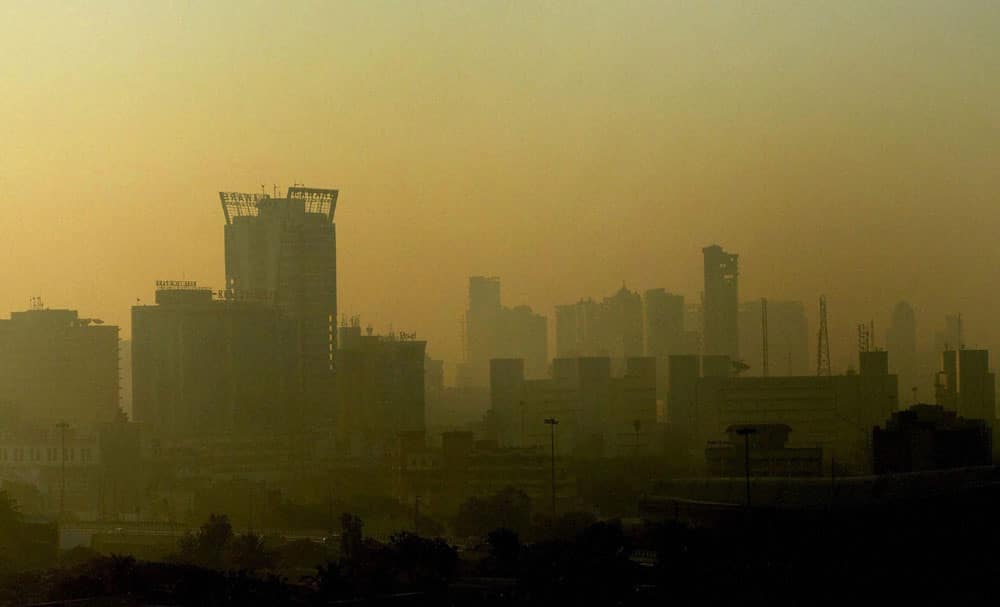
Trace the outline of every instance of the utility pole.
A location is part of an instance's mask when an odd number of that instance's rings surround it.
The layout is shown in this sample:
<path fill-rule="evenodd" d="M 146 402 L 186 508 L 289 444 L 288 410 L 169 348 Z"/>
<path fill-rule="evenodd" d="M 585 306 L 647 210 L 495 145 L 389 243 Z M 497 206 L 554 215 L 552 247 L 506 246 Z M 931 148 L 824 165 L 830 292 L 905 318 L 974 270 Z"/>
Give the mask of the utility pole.
<path fill-rule="evenodd" d="M 59 517 L 61 521 L 65 521 L 65 500 L 66 478 L 66 445 L 65 447 L 66 432 L 69 427 L 68 422 L 62 421 L 55 425 L 60 430 L 61 460 L 61 475 L 60 502 Z"/>
<path fill-rule="evenodd" d="M 545 424 L 550 425 L 551 447 L 551 510 L 553 523 L 554 525 L 556 514 L 556 486 L 555 463 L 555 442 L 554 440 L 555 426 L 559 423 L 557 419 L 553 418 L 546 418 L 544 421 Z"/>

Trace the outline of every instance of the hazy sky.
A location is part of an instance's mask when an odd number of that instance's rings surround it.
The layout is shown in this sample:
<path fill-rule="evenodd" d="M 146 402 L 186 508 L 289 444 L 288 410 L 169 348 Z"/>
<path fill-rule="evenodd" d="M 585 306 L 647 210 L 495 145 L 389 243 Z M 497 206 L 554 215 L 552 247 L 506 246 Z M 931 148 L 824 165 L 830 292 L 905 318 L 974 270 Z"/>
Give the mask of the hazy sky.
<path fill-rule="evenodd" d="M 1000 342 L 994 325 L 1000 219 L 1000 3 L 992 1 L 680 2 L 14 2 L 0 2 L 0 314 L 28 307 L 30 296 L 128 327 L 130 304 L 151 300 L 155 279 L 193 279 L 212 287 L 223 284 L 222 225 L 217 190 L 251 190 L 296 182 L 342 190 L 337 216 L 341 309 L 377 326 L 417 331 L 438 357 L 457 358 L 467 275 L 499 274 L 507 303 L 527 303 L 552 317 L 552 305 L 612 292 L 624 281 L 633 288 L 665 287 L 699 300 L 702 246 L 716 242 L 742 255 L 742 296 L 803 299 L 814 317 L 818 295 L 828 294 L 835 364 L 850 357 L 855 322 L 875 318 L 880 338 L 892 305 L 901 297 L 913 301 L 924 341 L 948 312 L 961 310 L 976 343 Z"/>

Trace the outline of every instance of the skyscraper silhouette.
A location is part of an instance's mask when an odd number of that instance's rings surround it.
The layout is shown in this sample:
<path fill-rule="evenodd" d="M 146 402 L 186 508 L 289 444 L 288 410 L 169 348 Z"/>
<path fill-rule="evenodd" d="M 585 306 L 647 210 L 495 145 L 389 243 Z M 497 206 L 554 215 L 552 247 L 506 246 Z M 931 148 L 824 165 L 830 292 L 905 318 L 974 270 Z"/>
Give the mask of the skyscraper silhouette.
<path fill-rule="evenodd" d="M 297 379 L 305 399 L 317 407 L 330 397 L 337 312 L 336 235 L 334 217 L 338 195 L 338 190 L 297 187 L 289 187 L 285 198 L 275 198 L 265 194 L 219 193 L 225 218 L 225 261 L 227 292 L 231 297 L 259 299 L 275 304 L 295 325 L 301 361 Z"/>
<path fill-rule="evenodd" d="M 739 359 L 738 306 L 738 255 L 727 253 L 718 244 L 703 248 L 704 262 L 704 355 L 727 355 L 733 360 Z"/>

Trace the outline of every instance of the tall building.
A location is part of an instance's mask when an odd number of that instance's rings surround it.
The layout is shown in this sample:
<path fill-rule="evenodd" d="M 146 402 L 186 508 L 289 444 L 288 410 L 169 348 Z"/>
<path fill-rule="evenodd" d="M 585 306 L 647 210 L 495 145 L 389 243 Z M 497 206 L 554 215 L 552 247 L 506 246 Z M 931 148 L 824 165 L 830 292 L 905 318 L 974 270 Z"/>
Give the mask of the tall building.
<path fill-rule="evenodd" d="M 221 434 L 234 431 L 271 432 L 317 425 L 325 421 L 306 414 L 302 407 L 298 357 L 297 326 L 283 317 L 281 311 L 266 301 L 219 299 L 209 289 L 197 287 L 196 283 L 161 283 L 156 292 L 156 305 L 139 305 L 132 308 L 132 371 L 134 420 L 143 423 L 159 436 L 180 437 Z"/>
<path fill-rule="evenodd" d="M 728 355 L 733 360 L 739 360 L 738 295 L 738 255 L 727 253 L 718 244 L 703 248 L 704 262 L 704 320 L 703 341 L 704 355 Z"/>
<path fill-rule="evenodd" d="M 599 333 L 599 323 L 600 305 L 591 299 L 585 299 L 573 304 L 561 305 L 556 306 L 556 358 L 569 358 L 598 353 L 601 349 Z"/>
<path fill-rule="evenodd" d="M 548 326 L 546 317 L 534 313 L 530 307 L 522 305 L 511 308 L 501 305 L 500 279 L 496 277 L 473 276 L 469 278 L 468 305 L 466 316 L 465 339 L 466 359 L 461 371 L 460 385 L 486 387 L 489 380 L 489 361 L 493 358 L 524 358 L 528 376 L 541 377 L 546 373 L 548 362 Z"/>
<path fill-rule="evenodd" d="M 627 358 L 641 357 L 644 352 L 644 321 L 642 297 L 636 292 L 630 291 L 623 285 L 621 289 L 598 303 L 590 299 L 582 300 L 575 304 L 557 306 L 556 313 L 557 356 L 561 358 L 582 357 L 610 357 L 617 364 Z"/>
<path fill-rule="evenodd" d="M 644 328 L 642 299 L 638 292 L 630 291 L 623 283 L 621 288 L 611 296 L 604 299 L 602 308 L 604 339 L 609 356 L 616 359 L 638 358 L 644 356 Z"/>
<path fill-rule="evenodd" d="M 803 302 L 793 301 L 781 301 L 767 300 L 768 359 L 769 375 L 784 376 L 798 376 L 810 374 L 809 330 Z M 762 376 L 763 358 L 762 304 L 760 300 L 756 300 L 742 303 L 739 308 L 739 348 L 741 359 L 749 368 L 742 374 L 748 376 Z"/>
<path fill-rule="evenodd" d="M 886 333 L 886 346 L 892 361 L 893 370 L 898 376 L 904 394 L 918 385 L 917 368 L 917 334 L 915 313 L 909 302 L 901 301 L 894 307 L 890 326 Z"/>
<path fill-rule="evenodd" d="M 103 423 L 114 420 L 119 410 L 118 327 L 104 324 L 100 320 L 80 318 L 76 310 L 38 309 L 11 313 L 9 320 L 0 320 L 0 401 L 8 403 L 11 410 L 25 424 L 49 427 L 53 424 L 65 421 L 78 430 L 96 430 Z"/>
<path fill-rule="evenodd" d="M 356 317 L 348 325 L 340 327 L 336 359 L 338 371 L 338 417 L 336 426 L 338 449 L 343 453 L 372 457 L 384 456 L 395 444 L 400 433 L 417 433 L 425 431 L 426 399 L 425 380 L 426 342 L 417 340 L 411 335 L 402 333 L 386 336 L 374 335 L 370 329 L 363 332 Z"/>
<path fill-rule="evenodd" d="M 685 308 L 683 295 L 669 293 L 663 289 L 652 289 L 646 291 L 644 295 L 644 319 L 645 355 L 662 360 L 673 354 L 693 354 L 697 352 L 684 352 L 685 340 L 684 336 L 685 328 L 684 320 Z"/>
<path fill-rule="evenodd" d="M 482 373 L 491 356 L 495 356 L 497 332 L 502 310 L 499 277 L 471 276 L 468 282 L 468 305 L 466 315 L 466 360 L 470 365 L 483 368 Z"/>
<path fill-rule="evenodd" d="M 668 392 L 669 365 L 668 361 L 670 356 L 687 353 L 697 353 L 697 345 L 687 338 L 684 321 L 685 311 L 684 297 L 667 292 L 663 289 L 652 289 L 646 291 L 643 298 L 643 308 L 645 355 L 656 359 L 657 387 L 657 399 L 665 402 Z"/>
<path fill-rule="evenodd" d="M 275 304 L 294 325 L 299 351 L 299 370 L 304 396 L 314 410 L 320 410 L 332 394 L 332 372 L 337 310 L 336 235 L 334 216 L 338 195 L 338 190 L 300 187 L 290 187 L 284 199 L 262 194 L 219 192 L 225 219 L 225 249 L 226 289 L 239 297 L 251 296 Z"/>

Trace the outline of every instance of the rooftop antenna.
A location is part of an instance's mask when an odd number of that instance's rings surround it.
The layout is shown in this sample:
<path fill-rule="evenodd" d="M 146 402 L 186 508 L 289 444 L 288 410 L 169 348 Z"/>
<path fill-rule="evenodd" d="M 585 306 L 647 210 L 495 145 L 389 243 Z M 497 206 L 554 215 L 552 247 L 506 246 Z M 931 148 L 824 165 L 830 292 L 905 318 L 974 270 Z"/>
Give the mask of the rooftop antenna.
<path fill-rule="evenodd" d="M 769 373 L 768 331 L 768 318 L 767 299 L 762 297 L 761 302 L 761 319 L 762 341 L 762 377 L 768 377 Z"/>
<path fill-rule="evenodd" d="M 825 295 L 820 297 L 819 304 L 820 324 L 818 333 L 817 354 L 817 376 L 824 376 L 828 377 L 832 375 L 831 368 L 827 319 L 827 303 Z"/>

